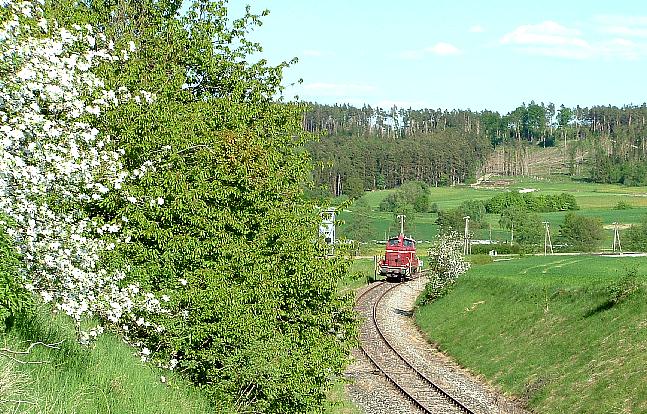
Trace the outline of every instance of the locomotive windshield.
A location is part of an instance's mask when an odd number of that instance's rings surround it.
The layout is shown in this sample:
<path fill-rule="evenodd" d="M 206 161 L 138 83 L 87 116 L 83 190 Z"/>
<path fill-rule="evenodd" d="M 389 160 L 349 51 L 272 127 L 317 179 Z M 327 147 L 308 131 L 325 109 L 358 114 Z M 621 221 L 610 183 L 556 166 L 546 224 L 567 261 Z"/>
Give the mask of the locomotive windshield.
<path fill-rule="evenodd" d="M 409 247 L 413 247 L 414 245 L 414 244 L 413 240 L 407 239 L 405 239 L 404 242 L 404 246 Z"/>
<path fill-rule="evenodd" d="M 394 239 L 390 239 L 388 243 L 390 247 L 391 246 L 397 246 L 399 243 L 399 239 L 397 238 L 392 238 Z"/>

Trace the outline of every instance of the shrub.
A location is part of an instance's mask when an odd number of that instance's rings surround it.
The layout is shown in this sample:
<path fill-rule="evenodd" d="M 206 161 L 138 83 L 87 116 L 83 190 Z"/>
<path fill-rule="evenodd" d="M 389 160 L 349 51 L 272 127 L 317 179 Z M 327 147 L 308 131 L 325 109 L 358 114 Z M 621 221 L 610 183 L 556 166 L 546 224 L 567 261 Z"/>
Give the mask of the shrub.
<path fill-rule="evenodd" d="M 447 234 L 439 234 L 436 240 L 428 253 L 429 257 L 429 267 L 431 271 L 430 279 L 425 288 L 421 296 L 420 303 L 424 305 L 443 296 L 455 282 L 458 277 L 469 269 L 470 263 L 466 261 L 461 251 L 463 242 L 455 231 Z"/>
<path fill-rule="evenodd" d="M 601 218 L 581 216 L 573 213 L 568 213 L 563 223 L 560 227 L 560 238 L 563 243 L 569 246 L 572 250 L 579 251 L 592 251 L 598 248 L 599 244 L 603 239 L 603 230 Z"/>
<path fill-rule="evenodd" d="M 540 218 L 536 213 L 532 213 L 520 207 L 512 207 L 503 211 L 498 224 L 503 228 L 510 230 L 514 230 L 514 241 L 524 246 L 530 246 L 539 243 L 543 234 L 543 226 Z"/>
<path fill-rule="evenodd" d="M 486 209 L 488 213 L 500 214 L 506 209 L 513 207 L 525 208 L 526 204 L 522 195 L 517 192 L 504 192 L 496 195 L 490 199 L 485 203 Z"/>
<path fill-rule="evenodd" d="M 20 284 L 19 272 L 20 260 L 17 252 L 12 242 L 3 229 L 0 233 L 0 323 L 4 323 L 6 331 L 12 327 L 16 318 L 25 314 L 32 308 L 32 295 Z"/>
<path fill-rule="evenodd" d="M 567 193 L 563 193 L 552 195 L 538 195 L 536 196 L 532 193 L 526 193 L 522 194 L 515 192 L 506 192 L 498 194 L 490 199 L 485 204 L 488 213 L 502 214 L 506 209 L 514 208 L 518 208 L 533 212 L 549 212 L 558 211 L 579 210 L 579 207 L 573 194 Z"/>
<path fill-rule="evenodd" d="M 482 201 L 478 200 L 471 200 L 469 201 L 464 201 L 458 208 L 444 211 L 438 211 L 438 216 L 436 222 L 439 225 L 441 233 L 448 233 L 454 231 L 459 231 L 463 229 L 465 224 L 465 220 L 464 217 L 469 216 L 470 218 L 469 223 L 470 229 L 474 230 L 482 227 L 482 221 L 486 212 L 486 208 Z"/>
<path fill-rule="evenodd" d="M 614 207 L 615 210 L 625 210 L 633 208 L 633 206 L 632 205 L 625 201 L 619 201 Z"/>
<path fill-rule="evenodd" d="M 520 254 L 520 247 L 517 243 L 512 244 L 508 243 L 498 243 L 496 244 L 476 244 L 471 246 L 471 253 L 474 255 L 488 254 L 489 252 L 494 250 L 499 254 Z"/>
<path fill-rule="evenodd" d="M 607 290 L 609 297 L 609 304 L 612 306 L 622 302 L 625 300 L 638 290 L 640 286 L 637 275 L 637 269 L 628 269 L 625 275 L 616 282 L 609 286 Z"/>
<path fill-rule="evenodd" d="M 429 212 L 429 198 L 428 187 L 425 183 L 414 181 L 410 181 L 402 184 L 400 187 L 390 194 L 381 202 L 379 207 L 380 211 L 387 211 L 396 212 L 403 209 L 412 210 L 416 212 Z"/>
<path fill-rule="evenodd" d="M 635 251 L 647 251 L 647 215 L 644 215 L 641 223 L 632 225 L 624 234 L 624 238 L 623 243 L 627 249 Z"/>

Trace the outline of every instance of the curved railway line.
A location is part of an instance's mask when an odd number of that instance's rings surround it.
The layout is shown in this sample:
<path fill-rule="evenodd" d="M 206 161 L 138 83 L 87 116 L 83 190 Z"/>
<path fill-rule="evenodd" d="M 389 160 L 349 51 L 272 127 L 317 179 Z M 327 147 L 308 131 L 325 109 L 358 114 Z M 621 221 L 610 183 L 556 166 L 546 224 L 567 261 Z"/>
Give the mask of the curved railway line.
<path fill-rule="evenodd" d="M 394 387 L 420 411 L 426 413 L 474 413 L 464 402 L 460 401 L 413 366 L 389 341 L 380 326 L 378 318 L 378 310 L 381 302 L 390 291 L 402 285 L 383 282 L 377 282 L 358 297 L 356 301 L 356 308 L 366 319 L 362 327 L 360 335 L 360 348 L 369 360 Z"/>

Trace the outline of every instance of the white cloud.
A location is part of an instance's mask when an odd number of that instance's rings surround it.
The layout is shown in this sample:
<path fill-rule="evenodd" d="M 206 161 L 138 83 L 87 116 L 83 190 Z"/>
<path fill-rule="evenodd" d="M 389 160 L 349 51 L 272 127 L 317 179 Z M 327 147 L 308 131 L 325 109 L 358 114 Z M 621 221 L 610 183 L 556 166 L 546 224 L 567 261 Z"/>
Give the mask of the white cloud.
<path fill-rule="evenodd" d="M 621 37 L 596 38 L 592 40 L 585 39 L 585 35 L 580 30 L 567 27 L 553 21 L 547 21 L 534 25 L 523 25 L 508 33 L 500 39 L 500 44 L 514 46 L 519 51 L 527 54 L 545 56 L 574 59 L 636 60 L 647 55 L 647 43 L 641 43 Z M 647 24 L 647 18 L 623 18 L 616 16 L 599 16 L 593 20 L 598 32 L 629 37 L 635 37 L 643 34 L 647 37 L 647 27 L 633 27 L 620 25 L 621 22 L 635 24 Z"/>
<path fill-rule="evenodd" d="M 546 21 L 536 25 L 521 25 L 511 32 L 503 36 L 500 41 L 503 44 L 528 45 L 565 46 L 572 46 L 581 48 L 585 48 L 589 47 L 588 43 L 582 39 L 580 31 L 575 29 L 570 29 L 553 21 Z"/>
<path fill-rule="evenodd" d="M 457 55 L 462 52 L 455 46 L 449 43 L 443 42 L 439 42 L 434 45 L 423 49 L 413 50 L 408 50 L 401 52 L 399 56 L 404 59 L 413 60 L 417 60 L 421 59 L 430 54 L 438 55 L 442 56 Z"/>
<path fill-rule="evenodd" d="M 477 24 L 477 25 L 472 26 L 469 28 L 469 32 L 474 33 L 481 33 L 485 32 L 485 30 L 482 26 Z"/>
<path fill-rule="evenodd" d="M 587 59 L 595 56 L 595 49 L 582 37 L 582 33 L 579 30 L 566 27 L 554 21 L 545 21 L 541 23 L 533 25 L 523 25 L 518 27 L 511 32 L 504 35 L 500 40 L 500 44 L 516 46 L 521 51 L 528 54 L 575 59 Z"/>

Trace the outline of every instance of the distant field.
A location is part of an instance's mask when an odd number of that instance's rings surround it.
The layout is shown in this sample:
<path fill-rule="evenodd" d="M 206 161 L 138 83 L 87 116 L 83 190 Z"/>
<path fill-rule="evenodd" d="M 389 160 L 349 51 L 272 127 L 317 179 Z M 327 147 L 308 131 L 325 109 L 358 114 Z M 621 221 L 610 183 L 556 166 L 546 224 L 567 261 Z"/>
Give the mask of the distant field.
<path fill-rule="evenodd" d="M 416 321 L 430 339 L 464 366 L 488 379 L 506 392 L 513 393 L 535 413 L 647 413 L 647 398 L 645 357 L 647 349 L 647 258 L 617 258 L 594 256 L 528 256 L 474 267 L 460 279 L 452 292 L 436 302 L 417 309 Z M 613 296 L 611 286 L 627 287 L 620 282 L 630 269 L 636 269 L 638 289 L 624 301 L 614 305 L 610 300 Z"/>
<path fill-rule="evenodd" d="M 509 187 L 485 188 L 474 188 L 467 186 L 445 187 L 431 188 L 430 205 L 435 203 L 440 210 L 453 208 L 468 200 L 486 200 L 501 192 L 508 191 L 517 191 L 524 188 L 532 188 L 537 190 L 536 194 L 554 194 L 564 192 L 573 193 L 581 209 L 575 213 L 588 216 L 600 217 L 606 226 L 616 221 L 625 225 L 639 223 L 647 213 L 647 187 L 629 187 L 607 184 L 595 184 L 570 180 L 559 177 L 553 180 L 516 179 Z M 381 240 L 398 232 L 398 226 L 391 213 L 378 211 L 379 203 L 394 190 L 369 191 L 362 197 L 372 209 L 369 218 L 371 233 L 371 240 Z M 405 225 L 405 232 L 418 240 L 433 240 L 438 231 L 435 221 L 437 217 L 436 213 L 416 214 L 416 218 Z M 510 239 L 509 231 L 498 228 L 499 215 L 487 215 L 486 220 L 491 226 L 473 231 L 475 239 L 490 239 L 490 232 L 493 240 L 506 241 Z M 558 236 L 559 226 L 563 222 L 566 212 L 542 213 L 542 218 L 550 222 L 554 237 Z M 340 214 L 338 218 L 350 224 L 354 219 L 353 205 L 348 210 Z M 604 248 L 610 248 L 614 232 L 609 229 L 605 234 Z M 613 209 L 620 201 L 632 207 L 623 211 Z M 344 236 L 344 224 L 339 227 L 339 234 Z"/>

